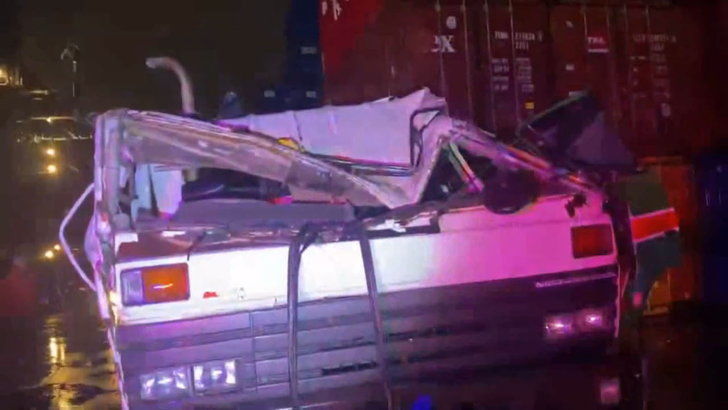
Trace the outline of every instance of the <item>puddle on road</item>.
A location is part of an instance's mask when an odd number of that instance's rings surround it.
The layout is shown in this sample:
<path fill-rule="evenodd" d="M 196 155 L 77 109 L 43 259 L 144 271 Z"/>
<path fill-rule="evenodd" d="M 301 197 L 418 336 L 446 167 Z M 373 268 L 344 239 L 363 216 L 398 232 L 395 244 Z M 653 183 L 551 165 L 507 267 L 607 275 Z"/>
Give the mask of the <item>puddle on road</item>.
<path fill-rule="evenodd" d="M 30 366 L 40 377 L 9 394 L 0 394 L 0 400 L 5 408 L 68 409 L 109 409 L 120 408 L 116 377 L 112 353 L 108 348 L 104 332 L 100 329 L 95 318 L 84 315 L 63 314 L 44 317 L 41 325 L 35 327 L 37 337 L 29 337 L 27 341 L 38 345 L 36 358 Z"/>
<path fill-rule="evenodd" d="M 48 342 L 47 361 L 50 366 L 48 373 L 35 389 L 37 394 L 47 398 L 49 407 L 57 409 L 84 408 L 108 408 L 118 407 L 119 399 L 112 355 L 107 346 L 103 333 L 98 328 L 74 321 L 67 316 L 52 316 L 47 319 L 44 329 Z"/>
<path fill-rule="evenodd" d="M 10 396 L 5 398 L 9 400 L 11 405 L 16 403 L 24 408 L 45 408 L 65 410 L 65 409 L 104 408 L 118 408 L 118 397 L 114 398 L 110 396 L 115 396 L 116 390 L 109 390 L 93 385 L 73 383 L 54 383 L 25 389 Z M 106 400 L 99 396 L 109 396 Z"/>

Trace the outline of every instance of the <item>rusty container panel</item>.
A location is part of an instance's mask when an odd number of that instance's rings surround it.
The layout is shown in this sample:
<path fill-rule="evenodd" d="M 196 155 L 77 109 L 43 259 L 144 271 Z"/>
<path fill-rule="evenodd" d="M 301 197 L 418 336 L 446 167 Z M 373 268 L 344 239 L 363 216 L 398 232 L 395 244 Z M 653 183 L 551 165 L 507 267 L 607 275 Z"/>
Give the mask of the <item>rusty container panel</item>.
<path fill-rule="evenodd" d="M 475 118 L 481 126 L 505 138 L 511 136 L 520 123 L 535 113 L 548 107 L 552 101 L 549 83 L 550 75 L 550 46 L 548 42 L 548 8 L 543 4 L 532 2 L 512 2 L 493 0 L 478 2 L 479 6 L 471 8 L 471 13 L 475 14 L 473 36 L 476 46 L 476 68 L 474 76 L 476 109 Z"/>
<path fill-rule="evenodd" d="M 488 66 L 490 102 L 488 109 L 490 113 L 491 121 L 488 128 L 494 131 L 499 135 L 507 135 L 512 133 L 518 123 L 516 94 L 515 92 L 513 58 L 514 49 L 512 32 L 510 7 L 491 1 L 485 1 L 485 22 L 487 37 L 487 46 L 483 49 L 487 54 L 483 57 Z"/>
<path fill-rule="evenodd" d="M 473 44 L 465 1 L 461 0 L 440 1 L 430 0 L 399 3 L 389 7 L 387 15 L 390 20 L 388 25 L 395 28 L 388 37 L 388 45 L 392 56 L 388 70 L 390 74 L 391 94 L 401 95 L 421 87 L 428 87 L 435 93 L 446 98 L 449 104 L 450 115 L 471 120 L 473 116 L 472 83 L 472 50 Z"/>
<path fill-rule="evenodd" d="M 578 91 L 589 90 L 593 93 L 605 108 L 610 118 L 615 119 L 619 118 L 621 113 L 616 85 L 616 65 L 612 10 L 605 6 L 579 6 L 566 5 L 553 7 L 550 18 L 553 41 L 555 80 L 555 94 L 558 99 L 566 98 Z"/>
<path fill-rule="evenodd" d="M 433 46 L 431 50 L 439 58 L 442 95 L 446 98 L 449 103 L 450 115 L 460 118 L 473 119 L 472 80 L 471 72 L 473 61 L 472 49 L 473 41 L 467 15 L 468 10 L 465 0 L 441 0 L 436 3 L 438 26 L 438 32 L 434 37 Z"/>
<path fill-rule="evenodd" d="M 728 122 L 724 127 L 720 125 L 721 120 L 728 120 L 728 115 L 719 116 L 720 106 L 728 92 L 728 84 L 720 70 L 726 65 L 719 62 L 728 61 L 728 48 L 712 30 L 721 30 L 728 35 L 728 1 L 715 2 L 713 6 L 699 2 L 693 2 L 672 12 L 674 19 L 671 25 L 676 37 L 676 43 L 672 45 L 674 54 L 670 63 L 670 68 L 672 95 L 672 130 L 682 155 L 689 156 L 705 152 L 716 141 L 710 141 L 728 128 Z M 723 5 L 724 13 L 721 17 L 718 9 L 719 4 Z M 704 22 L 714 22 L 709 25 Z M 723 51 L 722 57 L 719 50 Z"/>
<path fill-rule="evenodd" d="M 627 131 L 628 143 L 632 148 L 645 143 L 654 144 L 657 138 L 652 109 L 649 52 L 647 41 L 648 26 L 644 9 L 625 8 L 620 12 L 622 32 L 624 66 L 621 73 L 625 76 L 625 87 L 623 91 L 623 100 L 627 109 L 626 126 L 622 128 Z"/>
<path fill-rule="evenodd" d="M 387 87 L 385 45 L 383 30 L 378 21 L 384 7 L 384 0 L 364 0 L 353 2 L 344 2 L 332 0 L 319 1 L 320 46 L 322 54 L 324 77 L 324 99 L 325 103 L 342 104 L 359 102 L 370 97 L 379 97 L 386 92 Z"/>
<path fill-rule="evenodd" d="M 670 9 L 625 6 L 620 9 L 620 34 L 624 48 L 622 73 L 624 86 L 622 100 L 626 109 L 623 131 L 631 148 L 640 155 L 663 155 L 678 154 L 680 149 L 672 124 L 673 112 L 673 93 L 672 66 L 676 57 L 675 52 L 676 37 L 671 26 L 674 19 Z"/>
<path fill-rule="evenodd" d="M 471 119 L 473 115 L 471 76 L 472 61 L 472 41 L 467 19 L 465 0 L 423 0 L 401 1 L 366 0 L 358 2 L 338 2 L 341 8 L 338 15 L 329 9 L 321 14 L 321 36 L 325 76 L 325 102 L 337 104 L 352 103 L 384 97 L 390 95 L 402 95 L 421 87 L 427 87 L 437 94 L 446 98 L 449 103 L 450 114 L 456 117 Z"/>
<path fill-rule="evenodd" d="M 586 82 L 589 88 L 607 110 L 608 116 L 615 123 L 620 119 L 622 110 L 619 104 L 617 81 L 616 60 L 615 55 L 616 51 L 613 27 L 614 23 L 612 11 L 606 7 L 593 6 L 595 7 L 582 7 L 581 11 L 584 25 Z"/>
<path fill-rule="evenodd" d="M 653 106 L 652 114 L 655 118 L 654 123 L 656 128 L 655 132 L 660 142 L 658 146 L 664 150 L 658 154 L 667 155 L 681 154 L 680 143 L 676 138 L 674 123 L 673 90 L 673 70 L 677 56 L 676 49 L 677 37 L 672 26 L 676 20 L 673 13 L 674 9 L 656 8 L 647 8 L 647 13 L 649 33 L 648 41 L 649 57 L 651 72 L 651 99 Z"/>
<path fill-rule="evenodd" d="M 694 168 L 679 158 L 670 158 L 648 159 L 642 163 L 650 168 L 656 169 L 661 181 L 667 192 L 669 201 L 677 212 L 680 224 L 680 230 L 682 258 L 680 266 L 673 268 L 669 268 L 653 289 L 649 299 L 650 307 L 659 311 L 661 307 L 670 307 L 673 303 L 697 299 L 699 295 L 701 265 L 700 256 L 700 231 L 698 219 L 697 189 Z"/>
<path fill-rule="evenodd" d="M 427 87 L 437 94 L 442 94 L 439 51 L 443 47 L 450 47 L 451 44 L 438 44 L 439 28 L 439 20 L 435 0 L 394 2 L 389 2 L 385 15 L 386 20 L 384 24 L 390 27 L 387 46 L 389 51 L 390 60 L 388 69 L 390 81 L 390 95 L 403 95 L 422 87 Z"/>
<path fill-rule="evenodd" d="M 544 4 L 522 5 L 515 4 L 512 6 L 514 49 L 514 81 L 516 94 L 517 110 L 517 117 L 519 124 L 534 114 L 546 109 L 554 102 L 551 96 L 552 92 L 549 83 L 551 75 L 550 65 L 551 45 L 547 40 L 549 27 L 548 10 Z"/>
<path fill-rule="evenodd" d="M 700 56 L 691 43 L 703 41 L 698 26 L 700 21 L 686 17 L 682 7 L 650 7 L 617 0 L 560 3 L 541 1 L 493 0 L 320 0 L 319 5 L 320 37 L 324 75 L 324 103 L 347 104 L 394 95 L 403 95 L 423 86 L 448 99 L 452 115 L 475 120 L 478 125 L 507 139 L 526 118 L 575 92 L 589 89 L 601 100 L 612 123 L 620 127 L 626 143 L 640 156 L 678 154 L 684 148 L 695 144 L 693 140 L 708 141 L 708 130 L 697 136 L 701 115 L 709 110 L 693 108 L 706 105 L 706 99 L 698 90 Z M 678 34 L 686 37 L 677 54 Z"/>
<path fill-rule="evenodd" d="M 668 273 L 670 280 L 671 302 L 696 299 L 698 297 L 700 264 L 699 251 L 700 232 L 698 225 L 698 212 L 696 179 L 693 167 L 681 161 L 675 161 L 671 163 L 664 163 L 659 166 L 661 179 L 668 192 L 668 198 L 679 216 L 683 256 L 681 266 L 671 269 Z"/>
<path fill-rule="evenodd" d="M 553 42 L 553 51 L 555 79 L 555 94 L 557 98 L 567 98 L 573 93 L 583 90 L 587 83 L 586 68 L 584 26 L 580 6 L 556 6 L 551 10 L 550 25 Z"/>

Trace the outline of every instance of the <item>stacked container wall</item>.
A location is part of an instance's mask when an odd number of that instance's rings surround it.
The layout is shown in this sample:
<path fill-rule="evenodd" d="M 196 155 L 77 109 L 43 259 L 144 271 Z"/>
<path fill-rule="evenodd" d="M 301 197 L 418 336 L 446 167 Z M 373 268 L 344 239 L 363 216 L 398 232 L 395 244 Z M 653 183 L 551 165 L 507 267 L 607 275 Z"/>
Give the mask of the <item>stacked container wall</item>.
<path fill-rule="evenodd" d="M 685 6 L 668 6 L 666 2 L 608 1 L 549 2 L 533 0 L 321 0 L 318 7 L 324 76 L 324 103 L 347 104 L 394 95 L 402 95 L 424 86 L 448 99 L 451 115 L 473 119 L 481 126 L 506 139 L 528 117 L 576 91 L 591 90 L 606 108 L 611 123 L 620 129 L 630 147 L 641 156 L 678 154 L 708 139 L 699 129 L 697 106 L 706 106 L 706 98 L 697 83 L 701 77 L 698 62 L 703 53 L 698 20 L 682 12 Z"/>
<path fill-rule="evenodd" d="M 550 71 L 539 67 L 549 67 L 548 32 L 548 16 L 546 7 L 541 4 L 530 2 L 489 1 L 471 1 L 470 13 L 473 15 L 474 45 L 476 52 L 472 94 L 474 118 L 480 125 L 504 137 L 512 135 L 520 122 L 537 112 L 546 108 L 550 103 L 548 82 Z"/>
<path fill-rule="evenodd" d="M 614 121 L 620 118 L 621 112 L 617 98 L 615 57 L 616 51 L 614 33 L 612 29 L 614 22 L 612 10 L 605 5 L 560 5 L 552 8 L 550 18 L 552 38 L 552 49 L 554 54 L 555 94 L 556 99 L 566 98 L 578 91 L 589 90 L 597 97 Z"/>
<path fill-rule="evenodd" d="M 652 158 L 644 160 L 643 165 L 656 170 L 667 193 L 670 204 L 674 207 L 678 216 L 682 251 L 680 265 L 669 269 L 657 282 L 650 293 L 649 302 L 650 310 L 659 313 L 674 303 L 683 301 L 692 300 L 699 296 L 700 284 L 697 279 L 701 270 L 700 251 L 700 234 L 697 199 L 696 175 L 691 164 L 678 157 L 669 158 Z"/>
<path fill-rule="evenodd" d="M 319 7 L 320 39 L 324 76 L 324 99 L 325 103 L 342 104 L 357 103 L 367 99 L 380 98 L 388 95 L 385 50 L 385 45 L 382 40 L 383 21 L 379 19 L 384 0 L 368 0 L 352 2 L 346 2 L 335 0 L 321 0 Z"/>

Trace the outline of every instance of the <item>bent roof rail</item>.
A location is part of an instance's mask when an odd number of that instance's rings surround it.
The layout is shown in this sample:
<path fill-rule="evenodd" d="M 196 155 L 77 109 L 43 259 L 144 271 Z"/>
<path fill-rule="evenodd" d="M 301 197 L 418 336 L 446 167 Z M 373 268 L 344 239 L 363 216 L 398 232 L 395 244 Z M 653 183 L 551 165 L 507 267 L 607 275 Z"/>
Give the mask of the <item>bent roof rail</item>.
<path fill-rule="evenodd" d="M 118 183 L 114 185 L 109 183 L 118 179 L 118 170 L 124 160 L 136 163 L 157 163 L 182 167 L 211 167 L 235 170 L 281 182 L 301 189 L 322 191 L 359 205 L 382 205 L 392 208 L 402 205 L 405 198 L 397 188 L 375 183 L 350 173 L 332 164 L 283 145 L 266 135 L 249 132 L 231 132 L 225 128 L 204 122 L 165 114 L 124 110 L 116 110 L 105 113 L 99 121 L 103 128 L 103 163 L 106 191 L 110 188 L 118 189 Z M 108 172 L 115 174 L 115 180 Z"/>

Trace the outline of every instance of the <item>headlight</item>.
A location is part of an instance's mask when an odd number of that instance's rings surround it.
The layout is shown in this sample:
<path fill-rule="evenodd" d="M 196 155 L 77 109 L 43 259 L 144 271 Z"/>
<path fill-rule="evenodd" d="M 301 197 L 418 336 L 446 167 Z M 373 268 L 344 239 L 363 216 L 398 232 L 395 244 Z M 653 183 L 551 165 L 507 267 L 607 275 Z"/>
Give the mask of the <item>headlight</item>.
<path fill-rule="evenodd" d="M 190 396 L 193 386 L 195 395 L 223 393 L 238 387 L 238 380 L 236 359 L 205 362 L 193 365 L 154 371 L 156 372 L 140 375 L 140 399 L 149 401 L 174 399 L 182 397 Z"/>
<path fill-rule="evenodd" d="M 550 340 L 554 340 L 568 337 L 573 335 L 576 331 L 574 322 L 574 318 L 572 314 L 564 314 L 548 317 L 546 318 L 544 324 L 544 330 L 546 339 Z"/>
<path fill-rule="evenodd" d="M 162 370 L 146 374 L 140 376 L 141 390 L 140 396 L 144 400 L 155 400 L 175 398 L 188 395 L 189 389 L 189 385 L 188 366 L 177 368 Z"/>
<path fill-rule="evenodd" d="M 192 369 L 195 394 L 215 393 L 231 389 L 237 386 L 236 364 L 234 360 L 209 362 L 192 366 Z"/>
<path fill-rule="evenodd" d="M 577 313 L 577 324 L 581 332 L 587 332 L 597 330 L 601 330 L 609 327 L 607 316 L 605 312 L 599 309 L 586 309 Z"/>
<path fill-rule="evenodd" d="M 575 312 L 566 313 L 557 315 L 549 316 L 544 319 L 544 337 L 548 340 L 555 340 L 602 331 L 607 331 L 611 329 L 611 316 L 609 308 L 595 309 L 586 309 Z"/>
<path fill-rule="evenodd" d="M 53 164 L 48 164 L 45 169 L 48 174 L 55 174 L 58 172 L 58 168 L 57 165 Z"/>
<path fill-rule="evenodd" d="M 53 148 L 48 148 L 44 150 L 44 152 L 47 156 L 51 157 L 55 157 L 56 155 L 56 150 Z"/>

